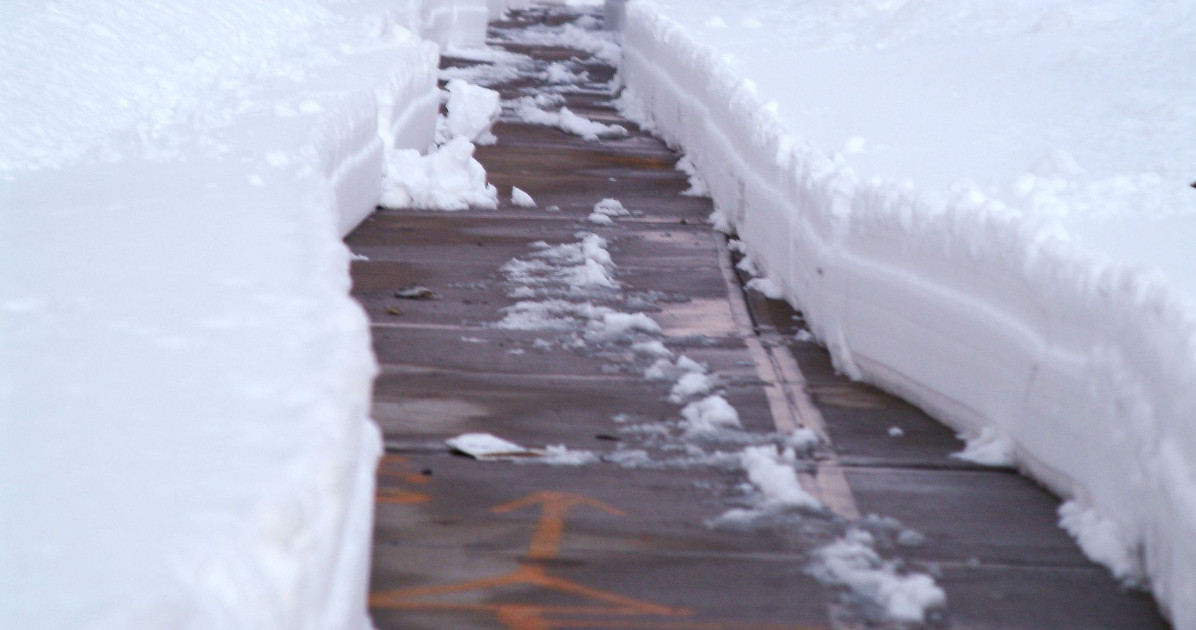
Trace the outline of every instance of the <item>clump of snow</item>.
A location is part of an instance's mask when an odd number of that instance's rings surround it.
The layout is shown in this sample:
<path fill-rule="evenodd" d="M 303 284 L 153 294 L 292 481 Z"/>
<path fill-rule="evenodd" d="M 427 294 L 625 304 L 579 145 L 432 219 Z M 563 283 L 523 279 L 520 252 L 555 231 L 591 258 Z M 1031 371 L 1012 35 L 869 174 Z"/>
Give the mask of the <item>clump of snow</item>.
<path fill-rule="evenodd" d="M 533 461 L 540 463 L 556 466 L 582 466 L 597 463 L 600 457 L 588 450 L 571 450 L 563 445 L 550 445 L 545 448 L 543 455 Z"/>
<path fill-rule="evenodd" d="M 622 204 L 619 200 L 611 198 L 605 198 L 593 206 L 593 213 L 613 217 L 627 216 L 631 214 Z"/>
<path fill-rule="evenodd" d="M 758 277 L 760 273 L 759 269 L 754 260 L 751 256 L 745 254 L 736 265 L 736 268 L 753 277 Z"/>
<path fill-rule="evenodd" d="M 511 204 L 517 207 L 533 208 L 537 205 L 532 196 L 523 190 L 517 187 L 512 187 L 511 194 Z"/>
<path fill-rule="evenodd" d="M 533 97 L 523 97 L 512 102 L 509 107 L 512 114 L 515 118 L 526 123 L 554 127 L 571 134 L 577 135 L 590 142 L 597 142 L 600 138 L 621 137 L 628 135 L 627 129 L 619 125 L 609 125 L 587 119 L 574 113 L 564 106 L 555 111 L 546 111 Z"/>
<path fill-rule="evenodd" d="M 505 264 L 501 269 L 509 281 L 523 289 L 520 294 L 530 294 L 532 287 L 562 286 L 567 293 L 582 293 L 594 289 L 611 289 L 619 287 L 614 277 L 615 266 L 611 258 L 607 240 L 593 233 L 581 232 L 579 242 L 553 246 L 540 242 L 532 245 L 539 250 L 527 257 L 514 259 Z"/>
<path fill-rule="evenodd" d="M 688 155 L 683 155 L 676 165 L 676 169 L 684 172 L 687 176 L 689 184 L 689 188 L 681 193 L 683 195 L 697 197 L 710 197 L 709 188 Z"/>
<path fill-rule="evenodd" d="M 439 78 L 448 81 L 455 79 L 460 79 L 476 85 L 485 86 L 495 85 L 512 81 L 520 77 L 521 69 L 517 66 L 501 64 L 480 64 L 471 66 L 457 66 L 444 68 L 439 71 Z"/>
<path fill-rule="evenodd" d="M 785 462 L 775 445 L 747 446 L 740 455 L 740 461 L 751 483 L 761 494 L 765 507 L 781 506 L 814 509 L 821 509 L 821 503 L 801 487 L 795 470 Z"/>
<path fill-rule="evenodd" d="M 763 277 L 759 278 L 754 278 L 748 281 L 745 286 L 748 289 L 758 291 L 768 298 L 776 300 L 784 298 L 783 291 L 778 283 L 770 277 Z"/>
<path fill-rule="evenodd" d="M 498 203 L 497 188 L 487 183 L 485 169 L 473 156 L 475 146 L 464 137 L 457 137 L 426 155 L 421 155 L 415 150 L 396 150 L 391 153 L 384 175 L 382 195 L 378 205 L 394 209 L 406 208 L 456 211 L 474 208 L 495 209 Z"/>
<path fill-rule="evenodd" d="M 986 426 L 977 436 L 968 440 L 963 451 L 951 455 L 955 458 L 987 466 L 1002 467 L 1008 467 L 1014 464 L 1014 448 L 1012 442 L 1007 438 L 1001 435 L 994 429 Z"/>
<path fill-rule="evenodd" d="M 590 320 L 585 333 L 586 341 L 604 343 L 627 338 L 635 332 L 653 335 L 663 334 L 660 326 L 650 317 L 643 313 L 628 313 L 613 311 L 607 311 L 597 318 Z"/>
<path fill-rule="evenodd" d="M 904 430 L 896 426 L 892 426 L 887 431 L 888 435 L 892 437 L 900 437 L 904 435 Z"/>
<path fill-rule="evenodd" d="M 445 139 L 459 137 L 465 138 L 476 145 L 490 145 L 498 141 L 491 131 L 493 123 L 497 121 L 502 109 L 498 92 L 457 79 L 451 79 L 446 86 L 448 97 L 446 105 L 447 115 L 444 120 L 443 129 Z"/>
<path fill-rule="evenodd" d="M 576 303 L 564 300 L 555 299 L 540 301 L 524 300 L 503 309 L 504 318 L 494 325 L 498 328 L 512 330 L 569 330 L 579 328 L 582 322 L 600 318 L 602 314 L 611 312 L 610 308 L 597 306 L 589 302 Z"/>
<path fill-rule="evenodd" d="M 726 399 L 719 395 L 713 395 L 687 405 L 681 410 L 681 414 L 687 423 L 687 434 L 706 434 L 729 428 L 742 428 L 738 412 Z"/>
<path fill-rule="evenodd" d="M 706 373 L 706 367 L 685 355 L 678 357 L 675 362 L 667 359 L 673 354 L 664 355 L 647 368 L 644 373 L 644 378 L 651 381 L 660 380 L 672 380 L 680 378 L 685 374 L 693 372 L 700 373 Z"/>
<path fill-rule="evenodd" d="M 570 68 L 567 64 L 559 62 L 552 62 L 546 69 L 543 74 L 545 81 L 550 84 L 555 86 L 564 85 L 574 85 L 588 81 L 589 77 L 588 73 L 584 71 L 580 72 L 576 72 Z"/>
<path fill-rule="evenodd" d="M 640 449 L 634 449 L 620 448 L 606 456 L 607 461 L 626 468 L 638 468 L 648 466 L 653 462 L 651 456 L 646 450 Z"/>
<path fill-rule="evenodd" d="M 595 225 L 605 227 L 609 227 L 614 225 L 613 219 L 609 216 L 597 213 L 592 213 L 586 218 L 589 222 Z"/>
<path fill-rule="evenodd" d="M 808 452 L 812 450 L 822 443 L 822 437 L 815 431 L 805 427 L 798 427 L 791 432 L 786 438 L 786 444 L 791 448 L 798 452 Z"/>
<path fill-rule="evenodd" d="M 650 357 L 663 358 L 668 358 L 673 356 L 673 352 L 666 347 L 660 340 L 651 340 L 633 343 L 631 349 L 634 353 Z"/>
<path fill-rule="evenodd" d="M 709 393 L 713 387 L 713 380 L 711 376 L 707 374 L 698 372 L 686 372 L 676 383 L 672 388 L 669 395 L 669 401 L 678 404 L 689 398 Z"/>
<path fill-rule="evenodd" d="M 946 606 L 946 595 L 930 575 L 919 573 L 900 573 L 894 563 L 884 561 L 874 549 L 875 540 L 871 534 L 861 529 L 851 527 L 844 537 L 815 551 L 816 559 L 807 570 L 817 578 L 826 582 L 846 586 L 855 594 L 877 605 L 886 617 L 900 622 L 923 623 L 928 610 Z"/>
<path fill-rule="evenodd" d="M 1087 508 L 1075 501 L 1067 501 L 1058 508 L 1059 524 L 1076 540 L 1087 556 L 1108 567 L 1117 579 L 1130 586 L 1139 586 L 1144 583 L 1145 577 L 1139 552 L 1127 546 L 1127 538 L 1117 522 L 1103 517 L 1093 509 Z"/>

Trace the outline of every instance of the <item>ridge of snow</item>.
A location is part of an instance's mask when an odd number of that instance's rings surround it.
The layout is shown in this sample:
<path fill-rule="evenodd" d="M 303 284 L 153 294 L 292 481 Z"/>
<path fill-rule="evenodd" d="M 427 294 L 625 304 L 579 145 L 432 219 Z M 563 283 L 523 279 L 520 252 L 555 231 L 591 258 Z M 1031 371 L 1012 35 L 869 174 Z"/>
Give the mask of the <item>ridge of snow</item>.
<path fill-rule="evenodd" d="M 1196 51 L 1194 6 L 1180 1 L 1107 0 L 1082 10 L 1067 2 L 885 2 L 842 11 L 833 0 L 784 5 L 756 0 L 699 0 L 671 4 L 642 0 L 626 5 L 620 78 L 627 87 L 618 103 L 626 114 L 682 148 L 714 198 L 719 228 L 737 231 L 753 261 L 803 313 L 811 331 L 828 347 L 839 371 L 901 395 L 970 437 L 990 426 L 1008 438 L 1015 465 L 1114 524 L 1126 548 L 1144 549 L 1143 569 L 1163 610 L 1179 630 L 1196 627 L 1196 487 L 1196 387 L 1196 273 L 1187 254 L 1196 226 L 1196 199 L 1189 186 L 1196 157 L 1196 110 L 1189 105 L 1196 79 L 1186 68 Z M 744 17 L 713 29 L 705 22 L 718 15 Z"/>

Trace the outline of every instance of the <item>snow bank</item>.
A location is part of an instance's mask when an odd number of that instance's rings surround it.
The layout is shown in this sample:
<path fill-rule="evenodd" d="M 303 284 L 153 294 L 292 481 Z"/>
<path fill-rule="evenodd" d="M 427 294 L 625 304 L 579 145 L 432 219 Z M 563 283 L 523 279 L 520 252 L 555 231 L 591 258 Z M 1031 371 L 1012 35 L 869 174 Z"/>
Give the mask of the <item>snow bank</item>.
<path fill-rule="evenodd" d="M 1106 0 L 1081 6 L 1059 0 L 852 3 L 703 0 L 672 4 L 634 0 L 627 5 L 623 55 L 624 107 L 684 149 L 714 198 L 721 219 L 737 230 L 768 279 L 799 308 L 843 372 L 899 393 L 989 447 L 984 455 L 1004 462 L 1004 445 L 1017 465 L 1100 517 L 1069 520 L 1076 528 L 1092 521 L 1120 534 L 1135 566 L 1123 575 L 1148 579 L 1160 603 L 1181 630 L 1196 624 L 1196 446 L 1196 280 L 1189 248 L 1196 231 L 1196 196 L 1189 186 L 1196 157 L 1196 76 L 1185 70 L 1196 55 L 1196 8 L 1183 1 Z"/>
<path fill-rule="evenodd" d="M 28 628 L 369 628 L 365 608 L 378 432 L 368 417 L 373 366 L 367 319 L 349 295 L 348 252 L 340 238 L 373 209 L 379 197 L 384 148 L 425 149 L 432 143 L 437 105 L 436 46 L 420 39 L 422 13 L 451 3 L 428 1 L 213 0 L 198 4 L 121 0 L 77 6 L 27 0 L 6 4 L 0 29 L 0 299 L 0 540 L 0 626 Z"/>

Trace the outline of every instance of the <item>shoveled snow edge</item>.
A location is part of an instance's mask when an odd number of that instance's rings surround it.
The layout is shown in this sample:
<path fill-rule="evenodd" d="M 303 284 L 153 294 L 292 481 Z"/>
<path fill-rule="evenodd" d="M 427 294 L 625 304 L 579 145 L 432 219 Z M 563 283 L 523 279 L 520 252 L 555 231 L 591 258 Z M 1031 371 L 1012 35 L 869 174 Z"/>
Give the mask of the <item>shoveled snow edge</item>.
<path fill-rule="evenodd" d="M 918 201 L 877 186 L 862 185 L 823 155 L 793 145 L 789 135 L 715 50 L 703 45 L 644 1 L 628 6 L 621 76 L 627 87 L 626 110 L 637 110 L 671 143 L 682 146 L 708 182 L 717 207 L 738 230 L 753 256 L 804 314 L 842 372 L 901 395 L 957 429 L 974 436 L 987 427 L 1013 441 L 1017 465 L 1061 494 L 1094 510 L 1126 534 L 1125 547 L 1135 550 L 1158 600 L 1179 628 L 1196 628 L 1196 550 L 1186 543 L 1196 534 L 1196 496 L 1190 462 L 1196 458 L 1196 438 L 1183 422 L 1196 411 L 1196 401 L 1186 385 L 1196 381 L 1195 325 L 1188 300 L 1159 277 L 1127 268 L 985 206 L 937 216 L 918 215 Z M 930 273 L 946 267 L 958 269 L 955 274 Z M 967 233 L 996 237 L 966 239 Z"/>

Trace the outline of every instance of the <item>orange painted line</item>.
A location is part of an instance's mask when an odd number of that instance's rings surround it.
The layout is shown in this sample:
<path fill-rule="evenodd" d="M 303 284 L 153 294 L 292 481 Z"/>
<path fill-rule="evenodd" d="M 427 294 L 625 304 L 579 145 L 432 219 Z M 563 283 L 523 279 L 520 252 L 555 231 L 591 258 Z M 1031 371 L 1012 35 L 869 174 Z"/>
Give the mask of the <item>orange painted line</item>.
<path fill-rule="evenodd" d="M 592 620 L 570 619 L 572 620 L 552 620 L 550 628 L 555 629 L 567 629 L 572 628 L 585 629 L 674 630 L 828 630 L 820 626 L 791 625 L 768 623 L 742 622 L 704 622 L 695 620 L 665 621 L 614 619 Z"/>
<path fill-rule="evenodd" d="M 492 512 L 502 514 L 537 505 L 541 505 L 542 515 L 533 534 L 527 558 L 539 560 L 555 558 L 558 554 L 563 533 L 565 517 L 572 508 L 582 505 L 589 506 L 614 515 L 625 516 L 626 513 L 603 502 L 580 495 L 557 492 L 538 492 L 518 500 L 491 508 Z"/>
<path fill-rule="evenodd" d="M 414 610 L 492 613 L 501 619 L 505 616 L 512 618 L 517 612 L 520 619 L 542 622 L 543 615 L 614 615 L 618 616 L 637 615 L 684 616 L 692 614 L 691 610 L 660 605 L 581 585 L 565 579 L 548 575 L 543 567 L 532 565 L 522 565 L 507 574 L 450 584 L 407 588 L 371 594 L 369 602 L 370 607 Z M 487 590 L 512 585 L 534 586 L 549 591 L 576 596 L 603 605 L 547 605 L 496 603 L 462 603 L 429 601 L 425 598 Z M 527 627 L 542 627 L 541 626 L 507 626 L 521 630 Z"/>
<path fill-rule="evenodd" d="M 379 487 L 376 492 L 376 502 L 380 503 L 395 504 L 411 504 L 426 503 L 431 501 L 431 497 L 426 494 L 399 489 Z"/>

